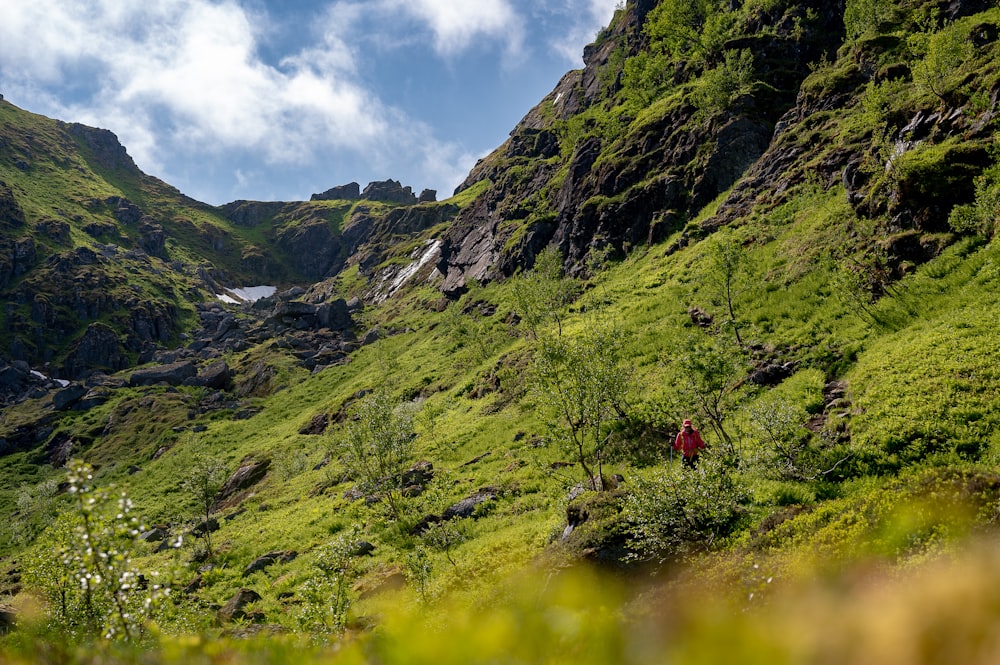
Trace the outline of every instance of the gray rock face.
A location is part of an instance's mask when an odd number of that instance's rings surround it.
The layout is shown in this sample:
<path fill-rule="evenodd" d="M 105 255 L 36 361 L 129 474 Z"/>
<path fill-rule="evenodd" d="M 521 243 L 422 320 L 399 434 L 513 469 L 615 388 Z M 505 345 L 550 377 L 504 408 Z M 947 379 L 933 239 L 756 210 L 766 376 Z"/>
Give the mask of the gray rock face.
<path fill-rule="evenodd" d="M 78 378 L 98 368 L 109 370 L 115 372 L 122 370 L 128 366 L 129 361 L 118 334 L 110 327 L 102 323 L 92 323 L 87 329 L 84 334 L 72 348 L 63 366 L 63 370 L 66 375 L 73 378 Z"/>
<path fill-rule="evenodd" d="M 318 194 L 313 194 L 310 198 L 311 201 L 337 200 L 356 200 L 360 198 L 361 192 L 359 183 L 354 182 L 343 185 L 337 186 Z"/>
<path fill-rule="evenodd" d="M 59 123 L 68 127 L 70 134 L 81 139 L 89 150 L 93 159 L 102 167 L 109 170 L 120 170 L 139 171 L 124 147 L 119 141 L 116 135 L 109 130 L 90 127 L 76 123 L 66 125 Z"/>
<path fill-rule="evenodd" d="M 149 255 L 161 258 L 166 258 L 166 235 L 161 225 L 149 220 L 143 220 L 139 228 L 140 233 L 139 246 Z"/>
<path fill-rule="evenodd" d="M 37 262 L 37 253 L 35 243 L 31 237 L 12 240 L 0 237 L 0 288 L 5 287 L 12 278 L 20 276 L 28 272 Z M 2 226 L 2 219 L 0 219 L 0 226 Z"/>
<path fill-rule="evenodd" d="M 783 63 L 760 68 L 759 76 L 776 91 L 765 98 L 736 100 L 727 111 L 693 123 L 694 108 L 679 105 L 613 143 L 592 135 L 575 144 L 568 160 L 559 155 L 568 148 L 551 129 L 553 114 L 564 121 L 598 102 L 607 86 L 600 79 L 615 49 L 624 44 L 627 56 L 641 49 L 643 24 L 655 1 L 630 2 L 612 30 L 584 52 L 585 69 L 567 75 L 544 102 L 527 114 L 506 143 L 475 166 L 460 191 L 488 179 L 490 186 L 470 205 L 462 210 L 444 237 L 437 270 L 446 277 L 441 289 L 450 296 L 463 292 L 467 281 L 500 279 L 532 265 L 539 251 L 550 244 L 559 248 L 569 271 L 583 271 L 590 250 L 606 248 L 618 255 L 633 247 L 659 242 L 684 226 L 698 211 L 743 178 L 748 169 L 765 161 L 777 121 L 794 105 L 801 81 L 809 74 L 809 65 L 839 44 L 843 15 L 828 5 L 815 4 L 816 20 L 801 34 L 787 31 L 774 35 L 750 35 L 726 48 L 748 48 L 756 62 Z M 771 191 L 774 187 L 754 187 L 751 192 Z M 509 169 L 510 160 L 517 160 L 518 169 Z"/>
<path fill-rule="evenodd" d="M 127 199 L 122 197 L 114 196 L 106 199 L 104 203 L 111 207 L 113 211 L 113 215 L 120 223 L 133 226 L 139 223 L 143 216 L 142 210 L 136 205 Z"/>
<path fill-rule="evenodd" d="M 25 223 L 25 218 L 23 210 L 19 206 L 12 190 L 2 181 L 0 181 L 0 225 L 9 228 L 13 228 L 22 227 Z"/>
<path fill-rule="evenodd" d="M 249 227 L 254 227 L 272 219 L 287 205 L 283 202 L 263 202 L 240 200 L 223 205 L 220 210 L 230 221 L 240 226 Z"/>
<path fill-rule="evenodd" d="M 296 266 L 307 278 L 318 279 L 332 275 L 343 266 L 340 240 L 329 224 L 323 220 L 314 220 L 286 227 L 277 233 L 276 240 L 278 245 L 294 258 Z"/>

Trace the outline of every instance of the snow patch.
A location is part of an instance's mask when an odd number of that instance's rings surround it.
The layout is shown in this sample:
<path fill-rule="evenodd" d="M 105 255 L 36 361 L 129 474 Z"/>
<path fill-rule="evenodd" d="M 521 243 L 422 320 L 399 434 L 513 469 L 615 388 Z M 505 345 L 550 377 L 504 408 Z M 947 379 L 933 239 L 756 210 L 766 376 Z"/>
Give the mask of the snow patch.
<path fill-rule="evenodd" d="M 31 375 L 44 381 L 53 381 L 59 386 L 64 388 L 70 385 L 70 381 L 66 380 L 58 379 L 52 379 L 44 374 L 36 370 L 30 370 Z"/>
<path fill-rule="evenodd" d="M 395 277 L 389 285 L 388 288 L 380 297 L 376 298 L 376 302 L 382 302 L 397 291 L 409 280 L 428 264 L 437 258 L 440 249 L 443 244 L 441 240 L 428 241 L 425 245 L 426 248 L 418 259 L 404 267 Z"/>
<path fill-rule="evenodd" d="M 220 294 L 216 294 L 216 298 L 228 304 L 236 304 L 251 303 L 263 298 L 271 297 L 276 291 L 276 287 L 272 286 L 253 286 L 255 287 L 231 288 L 226 288 L 224 293 Z"/>

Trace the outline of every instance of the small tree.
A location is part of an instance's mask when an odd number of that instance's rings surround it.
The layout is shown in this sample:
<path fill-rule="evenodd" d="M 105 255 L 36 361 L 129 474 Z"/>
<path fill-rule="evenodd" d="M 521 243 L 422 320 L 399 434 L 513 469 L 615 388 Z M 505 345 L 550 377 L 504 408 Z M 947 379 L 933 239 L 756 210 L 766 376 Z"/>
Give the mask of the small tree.
<path fill-rule="evenodd" d="M 808 455 L 809 432 L 805 429 L 804 424 L 808 416 L 804 409 L 773 393 L 768 393 L 747 407 L 746 413 L 753 429 L 757 435 L 759 446 L 754 456 L 755 464 L 765 476 L 786 480 L 804 480 L 814 475 L 813 469 L 809 468 Z"/>
<path fill-rule="evenodd" d="M 739 51 L 727 51 L 722 62 L 716 67 L 705 72 L 697 83 L 692 100 L 695 106 L 703 112 L 711 113 L 724 110 L 739 96 L 751 92 L 755 79 L 752 53 L 746 48 Z"/>
<path fill-rule="evenodd" d="M 461 300 L 451 303 L 445 311 L 445 318 L 450 338 L 458 342 L 460 346 L 469 349 L 473 365 L 478 365 L 492 356 L 501 342 L 501 331 L 492 315 L 494 308 L 482 298 L 484 288 L 477 282 L 471 281 L 468 290 Z"/>
<path fill-rule="evenodd" d="M 731 233 L 720 233 L 711 244 L 709 248 L 709 271 L 707 280 L 714 304 L 724 306 L 727 318 L 725 325 L 731 329 L 740 348 L 746 346 L 740 334 L 741 322 L 737 312 L 743 296 L 750 291 L 754 283 L 752 265 L 748 252 L 740 239 Z"/>
<path fill-rule="evenodd" d="M 602 474 L 603 452 L 612 423 L 625 417 L 629 372 L 622 362 L 623 341 L 621 333 L 599 323 L 591 323 L 580 336 L 544 335 L 536 343 L 532 388 L 539 405 L 548 415 L 549 427 L 557 442 L 574 455 L 594 489 L 603 489 Z"/>
<path fill-rule="evenodd" d="M 874 35 L 878 34 L 883 23 L 891 20 L 894 15 L 894 3 L 890 0 L 847 0 L 844 12 L 844 20 L 847 38 L 852 41 L 864 36 Z"/>
<path fill-rule="evenodd" d="M 93 487 L 93 468 L 78 460 L 70 460 L 67 480 L 70 505 L 42 537 L 44 546 L 35 550 L 25 563 L 25 583 L 45 594 L 57 624 L 63 630 L 83 629 L 109 640 L 135 641 L 142 637 L 148 620 L 170 589 L 158 582 L 158 572 L 142 572 L 132 561 L 143 526 L 133 514 L 133 504 L 124 492 L 116 493 L 108 489 Z"/>
<path fill-rule="evenodd" d="M 515 306 L 532 347 L 535 359 L 529 387 L 546 419 L 553 438 L 561 447 L 574 456 L 594 489 L 603 489 L 601 478 L 604 445 L 610 432 L 609 425 L 615 420 L 624 418 L 629 374 L 622 362 L 623 339 L 621 333 L 596 317 L 587 322 L 581 335 L 564 334 L 565 307 L 579 292 L 578 284 L 563 273 L 561 256 L 556 248 L 550 247 L 540 253 L 533 269 L 518 277 L 513 286 Z"/>
<path fill-rule="evenodd" d="M 204 535 L 208 557 L 213 557 L 210 523 L 211 515 L 219 493 L 227 477 L 227 466 L 217 458 L 204 455 L 199 455 L 194 458 L 194 462 L 186 477 L 181 484 L 182 489 L 194 499 L 200 515 L 204 520 Z"/>
<path fill-rule="evenodd" d="M 400 519 L 400 480 L 406 464 L 412 454 L 414 433 L 411 415 L 389 396 L 385 390 L 380 388 L 370 393 L 357 402 L 350 410 L 349 419 L 341 431 L 338 446 L 344 464 L 366 490 L 380 492 L 385 495 L 394 518 Z"/>
<path fill-rule="evenodd" d="M 976 197 L 972 204 L 959 205 L 954 208 L 949 216 L 949 223 L 953 229 L 961 233 L 974 233 L 982 236 L 989 240 L 995 236 L 1000 225 L 1000 164 L 995 164 L 975 178 Z"/>
<path fill-rule="evenodd" d="M 949 89 L 949 83 L 958 79 L 958 74 L 963 64 L 972 57 L 973 48 L 968 39 L 968 30 L 952 25 L 930 35 L 926 43 L 926 51 L 923 56 L 913 67 L 913 81 L 920 88 L 933 94 L 941 100 L 946 102 L 946 94 Z"/>
<path fill-rule="evenodd" d="M 561 254 L 555 246 L 549 246 L 539 253 L 533 268 L 515 279 L 512 285 L 512 291 L 516 312 L 521 318 L 521 326 L 527 331 L 528 337 L 536 340 L 543 329 L 549 325 L 554 325 L 558 334 L 562 333 L 562 326 L 565 316 L 565 308 L 577 295 L 579 291 L 578 285 L 564 274 Z"/>
<path fill-rule="evenodd" d="M 351 602 L 349 591 L 352 573 L 352 563 L 358 548 L 360 529 L 354 527 L 339 535 L 331 541 L 318 549 L 313 560 L 313 565 L 318 574 L 309 578 L 300 586 L 300 594 L 303 600 L 299 615 L 299 621 L 303 628 L 312 632 L 340 633 L 345 629 Z"/>

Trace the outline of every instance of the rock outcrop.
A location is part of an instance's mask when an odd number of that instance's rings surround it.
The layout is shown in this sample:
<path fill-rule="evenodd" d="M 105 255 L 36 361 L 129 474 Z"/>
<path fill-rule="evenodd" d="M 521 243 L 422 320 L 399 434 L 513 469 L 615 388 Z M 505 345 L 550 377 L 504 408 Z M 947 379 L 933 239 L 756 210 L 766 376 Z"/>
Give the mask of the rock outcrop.
<path fill-rule="evenodd" d="M 418 203 L 418 198 L 413 192 L 411 186 L 403 186 L 399 181 L 389 180 L 372 182 L 367 185 L 361 194 L 361 199 L 404 205 L 412 205 Z"/>
<path fill-rule="evenodd" d="M 361 195 L 360 183 L 354 182 L 343 185 L 337 186 L 318 194 L 311 194 L 310 201 L 341 200 L 355 200 L 359 199 Z"/>

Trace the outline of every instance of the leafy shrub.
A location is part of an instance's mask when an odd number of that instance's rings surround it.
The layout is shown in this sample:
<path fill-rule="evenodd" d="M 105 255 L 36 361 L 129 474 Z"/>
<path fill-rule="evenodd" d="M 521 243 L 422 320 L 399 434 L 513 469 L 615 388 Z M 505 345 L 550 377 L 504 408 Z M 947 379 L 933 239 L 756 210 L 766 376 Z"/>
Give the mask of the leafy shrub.
<path fill-rule="evenodd" d="M 317 549 L 313 559 L 313 566 L 317 573 L 300 585 L 298 592 L 301 602 L 298 617 L 299 627 L 316 634 L 341 633 L 346 626 L 348 612 L 351 606 L 350 587 L 352 572 L 352 562 L 358 547 L 360 530 L 355 527 L 338 534 L 336 538 Z"/>
<path fill-rule="evenodd" d="M 703 112 L 712 113 L 726 109 L 736 98 L 751 91 L 754 81 L 753 55 L 747 48 L 739 51 L 726 51 L 722 64 L 705 72 L 696 84 L 692 100 L 695 106 Z"/>
<path fill-rule="evenodd" d="M 846 35 L 849 40 L 855 40 L 862 36 L 878 34 L 882 31 L 884 24 L 892 20 L 895 14 L 894 3 L 889 0 L 847 0 L 844 12 L 844 22 L 846 30 Z"/>
<path fill-rule="evenodd" d="M 93 487 L 93 468 L 78 460 L 69 462 L 68 487 L 72 506 L 61 515 L 45 534 L 39 546 L 25 565 L 25 580 L 28 587 L 41 592 L 47 600 L 53 622 L 62 630 L 82 637 L 97 634 L 108 640 L 136 641 L 144 635 L 147 621 L 170 591 L 159 579 L 159 573 L 143 573 L 133 561 L 139 544 L 138 539 L 143 527 L 134 515 L 132 503 L 125 493 L 114 494 L 108 489 Z"/>
<path fill-rule="evenodd" d="M 913 81 L 919 87 L 943 100 L 950 87 L 951 82 L 958 79 L 962 65 L 973 56 L 973 48 L 969 40 L 969 30 L 959 25 L 952 25 L 928 36 L 924 56 L 913 66 Z"/>
<path fill-rule="evenodd" d="M 995 164 L 975 179 L 975 199 L 973 203 L 956 206 L 949 215 L 949 225 L 956 231 L 963 233 L 974 233 L 991 240 L 995 235 L 1000 224 L 1000 164 Z"/>
<path fill-rule="evenodd" d="M 741 478 L 731 472 L 719 457 L 709 453 L 702 456 L 698 469 L 688 470 L 677 464 L 654 472 L 647 477 L 637 476 L 634 487 L 626 497 L 624 514 L 631 532 L 630 547 L 645 557 L 662 561 L 694 551 L 713 547 L 740 527 L 746 518 L 750 495 L 749 488 Z"/>
<path fill-rule="evenodd" d="M 350 409 L 349 418 L 338 436 L 337 448 L 342 456 L 342 460 L 349 473 L 357 478 L 365 491 L 384 492 L 392 512 L 396 519 L 400 518 L 399 493 L 399 483 L 406 464 L 412 454 L 414 434 L 411 414 L 391 398 L 385 390 L 380 388 L 364 397 Z"/>

